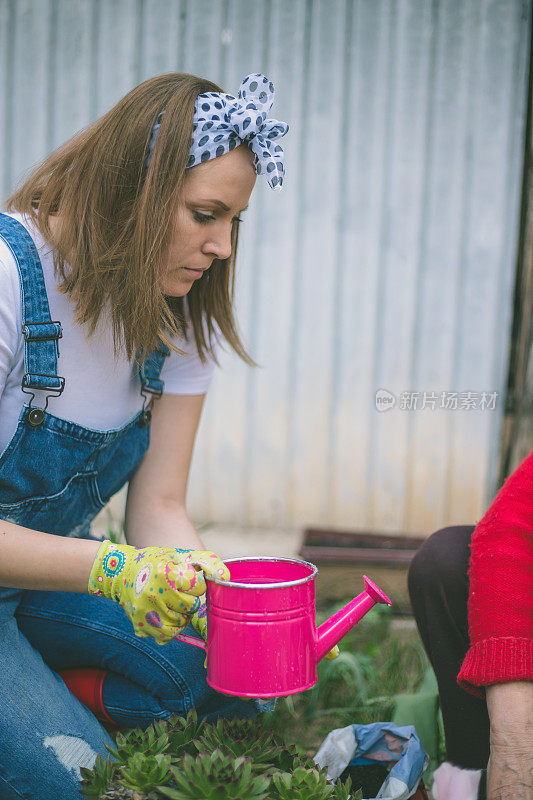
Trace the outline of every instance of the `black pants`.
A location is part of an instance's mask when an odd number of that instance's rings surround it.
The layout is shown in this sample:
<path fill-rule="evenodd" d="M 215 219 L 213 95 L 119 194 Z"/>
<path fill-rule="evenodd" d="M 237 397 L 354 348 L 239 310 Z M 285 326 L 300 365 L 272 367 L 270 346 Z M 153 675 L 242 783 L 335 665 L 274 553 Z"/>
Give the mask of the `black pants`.
<path fill-rule="evenodd" d="M 469 644 L 467 612 L 469 545 L 474 526 L 458 526 L 439 530 L 425 541 L 411 563 L 408 578 L 409 593 L 419 632 L 437 678 L 446 739 L 447 759 L 458 766 L 471 769 L 486 768 L 489 755 L 489 720 L 485 701 L 477 698 L 460 688 L 456 679 Z"/>

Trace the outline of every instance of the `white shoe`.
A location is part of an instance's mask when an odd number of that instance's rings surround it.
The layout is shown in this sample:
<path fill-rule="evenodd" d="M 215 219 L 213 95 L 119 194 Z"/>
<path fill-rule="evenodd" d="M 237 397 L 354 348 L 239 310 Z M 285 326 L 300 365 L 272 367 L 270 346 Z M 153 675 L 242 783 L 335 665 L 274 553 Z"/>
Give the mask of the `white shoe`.
<path fill-rule="evenodd" d="M 477 800 L 478 794 L 478 789 L 481 777 L 482 771 L 478 770 L 462 769 L 448 762 L 444 762 L 434 771 L 433 780 L 432 793 L 434 800 Z"/>

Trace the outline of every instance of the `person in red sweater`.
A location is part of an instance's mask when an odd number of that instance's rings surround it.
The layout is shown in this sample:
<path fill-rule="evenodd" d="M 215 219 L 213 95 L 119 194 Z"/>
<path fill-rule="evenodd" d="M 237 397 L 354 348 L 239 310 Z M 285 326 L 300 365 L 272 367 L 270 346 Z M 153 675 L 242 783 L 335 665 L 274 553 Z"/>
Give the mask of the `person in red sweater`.
<path fill-rule="evenodd" d="M 487 797 L 491 800 L 533 800 L 533 753 L 530 733 L 533 728 L 533 450 L 506 481 L 477 526 L 457 526 L 439 530 L 426 540 L 411 563 L 408 580 L 410 597 L 418 628 L 438 681 L 448 760 L 458 767 L 471 770 L 487 770 Z M 450 794 L 456 800 L 464 799 Z"/>

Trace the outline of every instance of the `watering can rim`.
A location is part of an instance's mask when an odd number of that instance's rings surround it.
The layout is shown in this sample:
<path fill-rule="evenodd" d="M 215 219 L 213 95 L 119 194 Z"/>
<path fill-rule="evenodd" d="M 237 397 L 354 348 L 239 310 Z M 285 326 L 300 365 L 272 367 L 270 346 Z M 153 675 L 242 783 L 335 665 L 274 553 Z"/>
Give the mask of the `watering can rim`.
<path fill-rule="evenodd" d="M 236 557 L 224 559 L 224 563 L 227 564 L 234 562 L 253 561 L 289 562 L 310 567 L 312 571 L 308 576 L 298 579 L 273 583 L 247 583 L 239 581 L 224 580 L 217 577 L 205 574 L 204 576 L 206 580 L 223 586 L 230 586 L 240 588 L 267 589 L 272 589 L 285 588 L 302 584 L 313 580 L 318 573 L 318 568 L 310 562 L 304 560 L 287 557 L 271 557 L 250 556 L 246 557 Z"/>

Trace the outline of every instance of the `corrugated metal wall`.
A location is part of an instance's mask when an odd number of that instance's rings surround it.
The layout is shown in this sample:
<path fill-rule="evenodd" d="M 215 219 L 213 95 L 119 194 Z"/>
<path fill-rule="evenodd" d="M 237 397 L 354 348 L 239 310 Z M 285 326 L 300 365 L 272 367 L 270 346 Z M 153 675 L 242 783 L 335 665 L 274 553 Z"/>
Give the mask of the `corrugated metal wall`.
<path fill-rule="evenodd" d="M 263 367 L 253 370 L 226 356 L 208 397 L 191 476 L 191 510 L 196 519 L 272 526 L 313 523 L 427 532 L 444 523 L 477 520 L 492 490 L 497 463 L 509 341 L 524 131 L 531 0 L 0 0 L 0 183 L 4 197 L 30 166 L 105 110 L 141 80 L 158 73 L 177 70 L 202 74 L 234 92 L 247 72 L 264 71 L 276 84 L 274 115 L 291 123 L 285 142 L 287 175 L 283 193 L 272 193 L 260 179 L 242 229 L 238 287 L 239 320 L 252 353 Z M 441 409 L 441 392 L 469 392 L 478 409 Z M 396 406 L 387 412 L 376 411 L 375 394 L 379 388 L 395 394 Z M 479 408 L 483 391 L 499 393 L 495 410 Z M 402 408 L 417 399 L 418 410 Z"/>

